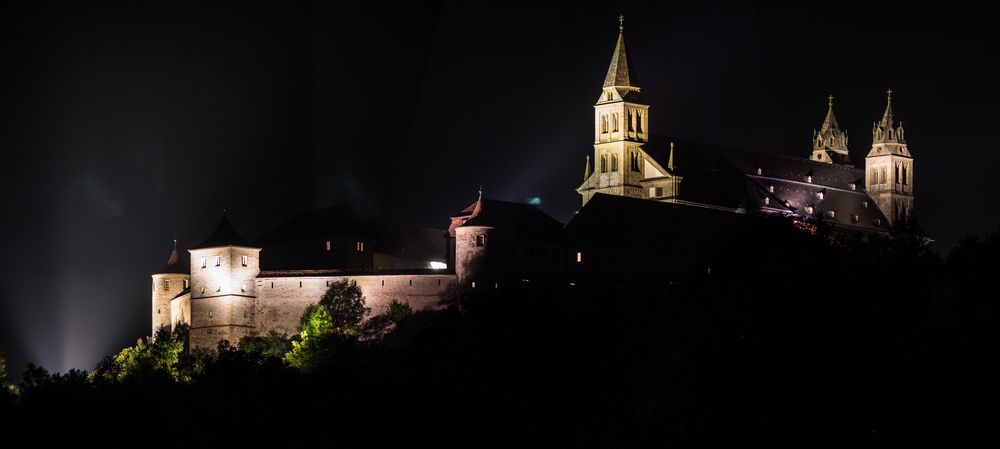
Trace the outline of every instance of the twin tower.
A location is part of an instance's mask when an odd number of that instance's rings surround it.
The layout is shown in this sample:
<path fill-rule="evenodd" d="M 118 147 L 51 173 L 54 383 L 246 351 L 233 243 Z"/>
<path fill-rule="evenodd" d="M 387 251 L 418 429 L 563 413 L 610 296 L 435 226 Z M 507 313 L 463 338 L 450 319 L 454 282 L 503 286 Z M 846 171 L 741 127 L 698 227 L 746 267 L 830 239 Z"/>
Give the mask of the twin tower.
<path fill-rule="evenodd" d="M 620 16 L 619 35 L 600 95 L 594 107 L 594 146 L 593 171 L 588 157 L 583 184 L 576 190 L 581 194 L 584 206 L 596 193 L 633 197 L 665 202 L 686 203 L 684 190 L 689 190 L 683 181 L 688 177 L 683 167 L 675 167 L 675 153 L 672 142 L 669 149 L 650 148 L 649 105 L 644 102 L 626 51 L 625 40 Z M 854 167 L 849 156 L 847 133 L 839 127 L 833 111 L 833 98 L 829 96 L 828 111 L 819 131 L 814 131 L 812 156 L 795 164 L 795 170 L 801 169 L 803 178 L 812 183 L 810 162 L 829 164 L 840 173 L 864 169 L 864 180 L 852 179 L 849 185 L 831 187 L 856 191 L 862 184 L 870 198 L 879 208 L 886 219 L 893 224 L 907 221 L 913 210 L 913 159 L 907 147 L 903 125 L 895 123 L 890 90 L 888 102 L 881 119 L 874 124 L 872 131 L 872 145 L 863 167 Z"/>

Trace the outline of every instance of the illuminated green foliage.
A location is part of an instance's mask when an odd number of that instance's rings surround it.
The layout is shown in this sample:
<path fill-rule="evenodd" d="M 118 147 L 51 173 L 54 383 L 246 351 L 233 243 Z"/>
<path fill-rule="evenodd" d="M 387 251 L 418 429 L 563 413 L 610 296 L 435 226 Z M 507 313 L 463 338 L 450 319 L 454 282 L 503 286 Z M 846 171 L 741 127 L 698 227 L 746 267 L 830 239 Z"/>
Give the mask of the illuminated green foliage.
<path fill-rule="evenodd" d="M 137 340 L 136 346 L 123 348 L 117 355 L 103 359 L 91 374 L 91 379 L 114 383 L 121 383 L 133 381 L 144 381 L 156 378 L 163 378 L 175 381 L 183 380 L 178 368 L 178 361 L 184 350 L 185 342 L 182 332 L 172 332 L 168 327 L 164 326 L 157 331 L 155 336 Z"/>
<path fill-rule="evenodd" d="M 412 307 L 409 304 L 391 300 L 387 307 L 386 314 L 391 321 L 397 324 L 408 316 L 412 315 L 413 311 Z"/>
<path fill-rule="evenodd" d="M 318 304 L 308 305 L 300 319 L 300 333 L 298 341 L 292 341 L 292 350 L 285 354 L 284 360 L 291 366 L 302 371 L 310 371 L 320 364 L 325 356 L 328 348 L 325 344 L 326 337 L 334 334 L 335 329 L 332 318 L 326 308 Z"/>

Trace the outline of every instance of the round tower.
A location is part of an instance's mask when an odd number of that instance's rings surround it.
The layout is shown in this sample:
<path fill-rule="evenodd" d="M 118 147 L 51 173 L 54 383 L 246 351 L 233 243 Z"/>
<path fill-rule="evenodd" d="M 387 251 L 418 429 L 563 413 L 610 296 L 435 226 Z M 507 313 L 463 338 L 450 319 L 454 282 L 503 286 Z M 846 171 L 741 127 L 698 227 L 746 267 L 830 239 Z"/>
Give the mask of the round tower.
<path fill-rule="evenodd" d="M 171 311 L 171 300 L 187 293 L 190 287 L 190 273 L 185 258 L 180 258 L 175 238 L 171 252 L 166 263 L 159 271 L 152 275 L 152 336 L 162 326 L 167 326 L 171 328 L 176 321 L 186 321 L 187 317 L 173 317 Z"/>

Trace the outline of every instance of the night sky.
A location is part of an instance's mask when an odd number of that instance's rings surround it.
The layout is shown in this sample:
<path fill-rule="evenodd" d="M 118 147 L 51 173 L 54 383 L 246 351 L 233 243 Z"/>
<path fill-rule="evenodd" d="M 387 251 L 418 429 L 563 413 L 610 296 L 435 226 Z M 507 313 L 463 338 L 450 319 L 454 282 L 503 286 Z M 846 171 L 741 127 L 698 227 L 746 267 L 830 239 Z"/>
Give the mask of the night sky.
<path fill-rule="evenodd" d="M 238 2 L 199 6 L 30 2 L 28 6 L 0 6 L 0 144 L 2 171 L 0 341 L 15 375 L 31 360 L 51 370 L 86 368 L 150 331 L 150 274 L 164 264 L 175 234 L 182 246 L 195 244 L 209 233 L 225 209 L 240 232 L 253 239 L 299 211 L 347 202 L 367 217 L 446 228 L 448 216 L 474 200 L 480 182 L 489 197 L 518 201 L 540 196 L 543 209 L 565 223 L 581 202 L 574 189 L 581 182 L 585 156 L 592 153 L 593 111 L 617 35 L 618 15 L 624 13 L 627 45 L 650 111 L 652 133 L 758 151 L 809 156 L 812 130 L 820 126 L 831 93 L 839 122 L 849 133 L 852 158 L 861 162 L 871 142 L 871 124 L 882 115 L 885 89 L 892 88 L 896 118 L 904 122 L 914 160 L 918 220 L 944 255 L 964 235 L 988 233 L 1000 224 L 994 169 L 1000 158 L 994 144 L 998 105 L 993 16 L 979 11 L 882 2 L 855 8 L 824 3 L 792 9 L 753 4 L 696 5 L 656 1 L 655 10 L 632 5 L 542 7 L 507 3 L 474 7 L 446 3 L 404 7 Z"/>

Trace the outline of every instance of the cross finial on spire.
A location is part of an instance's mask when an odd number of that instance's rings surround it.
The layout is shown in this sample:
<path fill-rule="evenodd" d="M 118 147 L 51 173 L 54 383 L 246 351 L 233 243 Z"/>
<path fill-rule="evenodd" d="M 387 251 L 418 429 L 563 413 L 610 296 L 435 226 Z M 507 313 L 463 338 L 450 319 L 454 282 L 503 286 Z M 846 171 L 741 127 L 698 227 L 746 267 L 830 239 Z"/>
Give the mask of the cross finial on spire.
<path fill-rule="evenodd" d="M 891 97 L 892 91 L 893 90 L 889 89 L 887 91 L 887 98 L 891 103 Z"/>
<path fill-rule="evenodd" d="M 832 107 L 833 102 L 833 98 L 834 98 L 831 93 L 828 97 L 828 106 Z"/>
<path fill-rule="evenodd" d="M 482 200 L 483 190 L 483 186 L 482 181 L 479 186 L 478 193 L 480 202 Z"/>
<path fill-rule="evenodd" d="M 620 15 L 618 19 L 619 19 L 619 27 L 620 31 L 623 31 L 623 27 L 624 17 L 623 15 Z"/>

